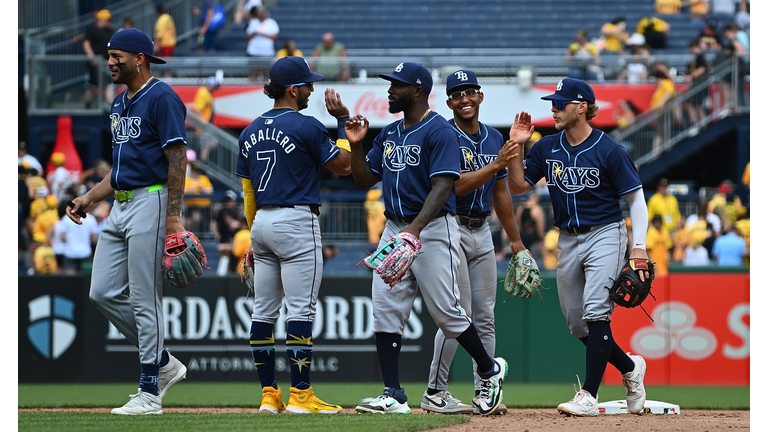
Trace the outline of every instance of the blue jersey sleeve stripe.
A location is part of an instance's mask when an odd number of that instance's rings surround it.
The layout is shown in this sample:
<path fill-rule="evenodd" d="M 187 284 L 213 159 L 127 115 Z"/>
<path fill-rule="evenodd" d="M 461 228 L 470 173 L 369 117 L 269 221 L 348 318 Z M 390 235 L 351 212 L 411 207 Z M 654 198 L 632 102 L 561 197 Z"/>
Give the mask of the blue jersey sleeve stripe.
<path fill-rule="evenodd" d="M 185 145 L 187 145 L 187 141 L 182 137 L 180 136 L 178 137 L 172 138 L 166 141 L 161 147 L 161 148 L 165 148 L 169 143 L 181 140 L 184 144 Z"/>
<path fill-rule="evenodd" d="M 623 195 L 622 196 L 628 193 L 632 192 L 641 188 L 642 188 L 642 184 L 640 184 L 635 187 L 625 191 L 621 192 L 619 192 L 619 195 Z"/>
<path fill-rule="evenodd" d="M 383 177 L 381 172 L 378 171 L 374 169 L 369 166 L 369 167 L 373 173 L 374 173 L 380 177 L 380 178 Z"/>
<path fill-rule="evenodd" d="M 524 178 L 531 186 L 535 186 L 536 183 L 532 182 L 526 175 L 524 175 Z"/>
<path fill-rule="evenodd" d="M 324 165 L 328 162 L 340 152 L 340 151 L 337 146 L 337 148 L 333 151 L 332 151 L 330 155 L 326 160 L 322 162 L 322 165 Z"/>
<path fill-rule="evenodd" d="M 435 176 L 442 175 L 451 174 L 457 177 L 460 177 L 460 173 L 457 171 L 440 171 L 430 174 L 430 178 L 434 177 Z"/>

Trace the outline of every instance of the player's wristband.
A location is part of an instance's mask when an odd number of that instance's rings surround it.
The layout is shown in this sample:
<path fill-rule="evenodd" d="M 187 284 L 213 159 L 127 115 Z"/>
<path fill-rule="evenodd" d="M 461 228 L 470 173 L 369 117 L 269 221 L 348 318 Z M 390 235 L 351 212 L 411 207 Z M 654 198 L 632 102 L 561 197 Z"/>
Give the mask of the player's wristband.
<path fill-rule="evenodd" d="M 343 139 L 339 138 L 336 142 L 337 147 L 351 153 L 351 149 L 349 141 L 347 139 Z"/>
<path fill-rule="evenodd" d="M 338 138 L 339 140 L 344 139 L 346 139 L 345 124 L 349 118 L 349 116 L 337 119 L 338 134 Z"/>

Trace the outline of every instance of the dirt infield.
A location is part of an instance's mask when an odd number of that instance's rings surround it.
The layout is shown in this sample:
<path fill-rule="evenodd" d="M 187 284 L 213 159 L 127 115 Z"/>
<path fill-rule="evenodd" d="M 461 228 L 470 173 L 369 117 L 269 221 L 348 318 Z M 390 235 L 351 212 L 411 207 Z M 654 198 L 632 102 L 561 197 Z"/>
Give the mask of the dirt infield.
<path fill-rule="evenodd" d="M 738 411 L 722 410 L 718 411 L 681 409 L 681 414 L 673 415 L 648 414 L 638 415 L 623 414 L 615 415 L 604 415 L 588 418 L 567 417 L 559 414 L 553 409 L 510 409 L 507 414 L 485 417 L 473 416 L 469 422 L 454 427 L 432 430 L 439 432 L 515 431 L 535 432 L 537 431 L 562 432 L 638 431 L 671 431 L 702 432 L 718 430 L 740 431 L 750 429 L 750 411 Z M 165 413 L 212 413 L 216 414 L 235 413 L 258 413 L 258 408 L 164 408 Z M 89 409 L 19 409 L 19 412 L 42 411 L 101 412 L 109 414 L 110 408 L 91 408 Z M 412 409 L 413 414 L 434 415 L 439 414 L 426 414 L 421 408 Z M 343 413 L 355 413 L 354 409 L 344 409 Z"/>

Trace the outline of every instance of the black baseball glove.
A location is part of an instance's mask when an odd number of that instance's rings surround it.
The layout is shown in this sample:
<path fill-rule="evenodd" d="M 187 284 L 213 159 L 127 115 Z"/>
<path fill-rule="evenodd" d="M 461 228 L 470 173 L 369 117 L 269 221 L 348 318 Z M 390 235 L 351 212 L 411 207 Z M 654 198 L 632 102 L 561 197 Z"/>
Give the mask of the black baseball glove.
<path fill-rule="evenodd" d="M 649 294 L 652 296 L 651 291 L 651 285 L 655 276 L 654 265 L 652 261 L 640 258 L 631 258 L 626 260 L 616 279 L 611 287 L 606 287 L 609 291 L 609 296 L 613 302 L 620 306 L 628 308 L 633 308 L 641 305 Z M 643 282 L 639 275 L 639 271 L 648 271 L 649 275 Z"/>

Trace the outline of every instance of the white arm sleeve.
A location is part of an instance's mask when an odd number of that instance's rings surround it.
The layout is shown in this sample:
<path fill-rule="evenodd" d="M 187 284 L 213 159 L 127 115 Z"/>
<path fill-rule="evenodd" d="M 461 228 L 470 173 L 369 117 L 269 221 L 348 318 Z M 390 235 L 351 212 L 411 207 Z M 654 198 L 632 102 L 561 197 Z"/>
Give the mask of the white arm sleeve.
<path fill-rule="evenodd" d="M 646 240 L 648 224 L 648 212 L 642 188 L 641 188 L 622 196 L 628 201 L 632 230 L 633 245 L 628 245 L 629 250 L 636 248 L 646 250 Z"/>

